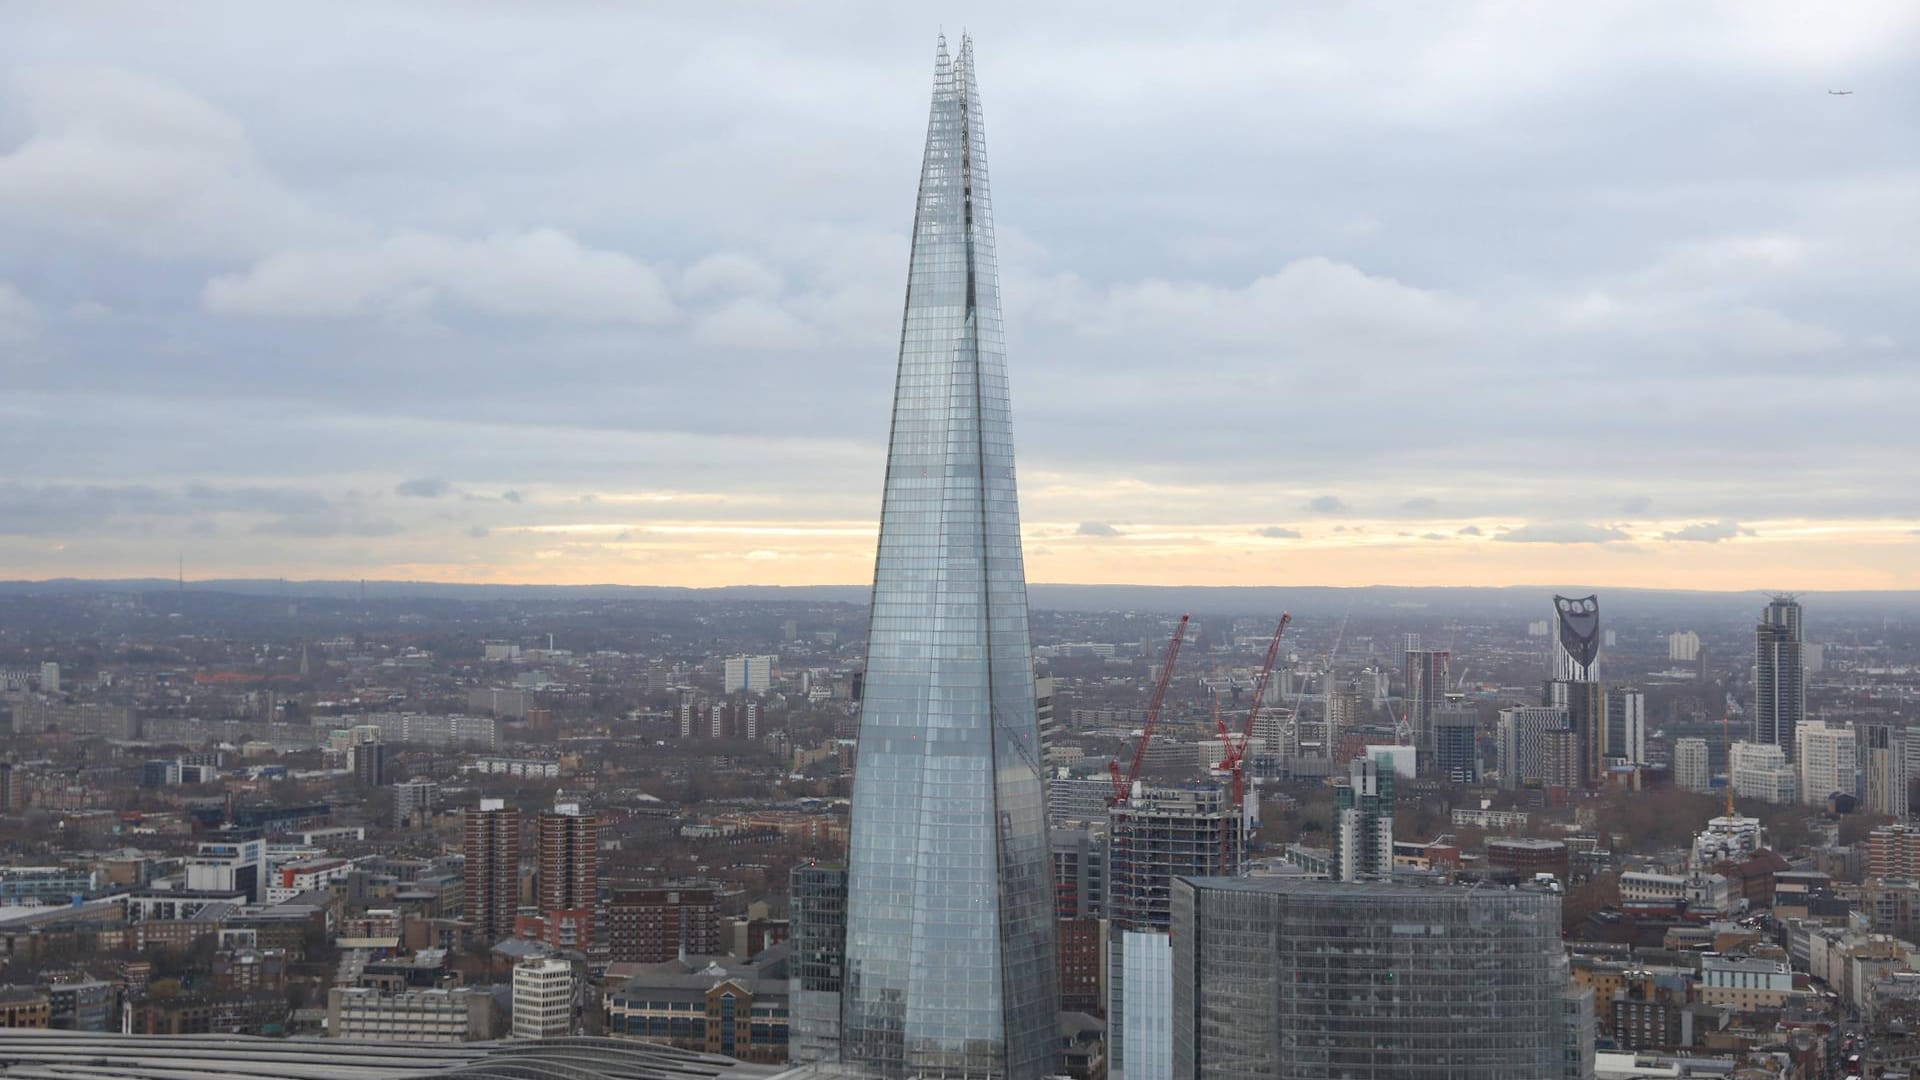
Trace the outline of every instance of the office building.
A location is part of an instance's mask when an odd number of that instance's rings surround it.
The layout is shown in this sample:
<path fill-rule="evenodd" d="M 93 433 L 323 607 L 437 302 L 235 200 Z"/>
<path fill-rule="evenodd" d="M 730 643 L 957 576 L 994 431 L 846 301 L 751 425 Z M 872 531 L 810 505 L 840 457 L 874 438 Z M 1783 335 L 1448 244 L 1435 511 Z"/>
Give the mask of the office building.
<path fill-rule="evenodd" d="M 1729 1005 L 1742 1012 L 1781 1008 L 1794 993 L 1792 967 L 1785 961 L 1765 958 L 1708 953 L 1701 957 L 1698 1000 L 1711 1005 Z"/>
<path fill-rule="evenodd" d="M 843 1062 L 884 1076 L 1035 1078 L 1055 1071 L 1057 987 L 1043 780 L 983 123 L 970 39 L 963 37 L 957 58 L 940 47 L 915 220 L 872 600 L 850 828 L 848 927 L 842 1039 Z"/>
<path fill-rule="evenodd" d="M 17 774 L 13 763 L 0 760 L 0 814 L 10 814 L 24 807 L 24 800 L 21 788 L 21 777 Z"/>
<path fill-rule="evenodd" d="M 1411 744 L 1417 747 L 1423 759 L 1429 758 L 1433 750 L 1432 716 L 1435 711 L 1444 706 L 1449 686 L 1450 652 L 1420 649 L 1417 637 L 1410 637 L 1411 647 L 1404 653 L 1404 674 L 1405 684 L 1402 721 L 1412 735 Z"/>
<path fill-rule="evenodd" d="M 1373 882 L 1359 884 L 1258 877 L 1239 879 L 1184 879 L 1175 883 L 1173 990 L 1174 1077 L 1184 1080 L 1324 1080 L 1331 1077 L 1471 1077 L 1475 1080 L 1532 1080 L 1593 1076 L 1591 1006 L 1578 1007 L 1589 991 L 1570 988 L 1557 895 L 1541 890 Z"/>
<path fill-rule="evenodd" d="M 45 694 L 54 695 L 62 693 L 63 689 L 60 664 L 50 661 L 41 663 L 40 674 L 40 691 Z"/>
<path fill-rule="evenodd" d="M 1053 826 L 1060 827 L 1074 823 L 1105 822 L 1113 792 L 1113 785 L 1108 777 L 1102 776 L 1079 778 L 1068 776 L 1057 776 L 1048 783 L 1048 819 Z"/>
<path fill-rule="evenodd" d="M 473 924 L 477 935 L 491 944 L 513 935 L 518 908 L 521 825 L 520 810 L 507 807 L 502 799 L 481 799 L 477 808 L 464 810 L 463 830 L 465 918 Z"/>
<path fill-rule="evenodd" d="M 1910 774 L 1906 757 L 1907 729 L 1882 722 L 1859 722 L 1855 727 L 1862 777 L 1862 799 L 1864 812 L 1903 820 L 1908 817 Z"/>
<path fill-rule="evenodd" d="M 1106 933 L 1104 920 L 1091 918 L 1060 919 L 1056 927 L 1058 970 L 1062 1011 L 1100 1015 L 1106 1007 L 1105 979 Z"/>
<path fill-rule="evenodd" d="M 1602 641 L 1597 595 L 1578 599 L 1555 595 L 1553 600 L 1551 680 L 1565 682 L 1598 682 L 1600 677 L 1598 659 Z"/>
<path fill-rule="evenodd" d="M 1753 742 L 1777 745 L 1789 756 L 1796 752 L 1795 733 L 1805 714 L 1805 695 L 1802 650 L 1803 638 L 1801 605 L 1791 596 L 1778 596 L 1768 604 L 1756 629 L 1756 660 L 1754 683 Z"/>
<path fill-rule="evenodd" d="M 192 890 L 245 894 L 249 903 L 261 903 L 267 899 L 267 842 L 256 833 L 250 836 L 244 834 L 198 843 L 196 854 L 187 859 L 187 887 Z"/>
<path fill-rule="evenodd" d="M 730 957 L 690 956 L 650 965 L 628 980 L 606 1000 L 609 1033 L 765 1065 L 788 1062 L 791 1039 L 788 960 L 777 951 L 745 962 Z M 849 1072 L 828 1064 L 815 1071 L 842 1078 Z M 857 1065 L 851 1072 L 856 1076 L 873 1075 Z"/>
<path fill-rule="evenodd" d="M 1105 917 L 1106 911 L 1108 838 L 1105 829 L 1087 828 L 1051 829 L 1050 840 L 1054 872 L 1055 915 L 1059 920 L 1098 919 Z"/>
<path fill-rule="evenodd" d="M 1391 879 L 1393 866 L 1394 774 L 1391 758 L 1384 754 L 1373 758 L 1359 757 L 1350 762 L 1348 780 L 1336 786 L 1333 846 L 1333 880 L 1349 882 Z"/>
<path fill-rule="evenodd" d="M 1540 787 L 1573 790 L 1586 786 L 1582 774 L 1583 749 L 1579 734 L 1570 728 L 1556 728 L 1540 732 L 1536 765 L 1538 783 Z"/>
<path fill-rule="evenodd" d="M 1763 846 L 1764 836 L 1758 819 L 1738 816 L 1721 816 L 1709 820 L 1707 827 L 1696 835 L 1693 845 L 1690 867 L 1697 870 L 1723 862 L 1739 862 L 1754 854 Z"/>
<path fill-rule="evenodd" d="M 1568 730 L 1567 709 L 1554 706 L 1519 706 L 1500 710 L 1497 726 L 1500 783 L 1503 788 L 1514 789 L 1544 785 L 1547 772 L 1543 767 L 1542 738 L 1547 732 Z"/>
<path fill-rule="evenodd" d="M 1473 708 L 1462 705 L 1451 705 L 1433 713 L 1432 722 L 1434 737 L 1433 758 L 1435 775 L 1455 783 L 1472 784 L 1479 780 L 1479 764 L 1477 744 L 1478 714 Z"/>
<path fill-rule="evenodd" d="M 102 1033 L 120 1030 L 123 1021 L 125 1001 L 124 985 L 99 979 L 68 982 L 56 982 L 46 987 L 48 998 L 48 1027 L 54 1030 Z"/>
<path fill-rule="evenodd" d="M 327 1006 L 328 1034 L 335 1039 L 392 1043 L 454 1043 L 489 1039 L 495 1036 L 495 1007 L 491 994 L 483 988 L 417 989 L 389 992 L 367 987 L 334 987 L 329 992 Z"/>
<path fill-rule="evenodd" d="M 414 779 L 393 785 L 393 820 L 396 828 L 407 828 L 423 826 L 430 821 L 438 802 L 439 786 L 437 782 L 424 779 Z"/>
<path fill-rule="evenodd" d="M 1644 693 L 1634 687 L 1613 687 L 1605 691 L 1606 724 L 1605 755 L 1608 760 L 1634 764 L 1646 764 L 1646 714 Z"/>
<path fill-rule="evenodd" d="M 1036 725 L 1039 732 L 1043 763 L 1054 763 L 1054 748 L 1061 738 L 1054 709 L 1054 679 L 1048 676 L 1035 679 L 1035 707 Z"/>
<path fill-rule="evenodd" d="M 795 1062 L 833 1061 L 839 1053 L 846 925 L 846 868 L 842 865 L 801 864 L 790 872 L 789 1000 L 791 1039 L 788 1058 Z"/>
<path fill-rule="evenodd" d="M 1729 782 L 1736 797 L 1755 799 L 1774 804 L 1781 804 L 1795 801 L 1798 785 L 1796 772 L 1782 748 L 1771 743 L 1735 742 L 1729 749 Z"/>
<path fill-rule="evenodd" d="M 1355 679 L 1345 679 L 1329 690 L 1325 700 L 1326 735 L 1329 746 L 1337 746 L 1343 733 L 1365 718 L 1366 701 Z"/>
<path fill-rule="evenodd" d="M 1607 717 L 1604 688 L 1598 681 L 1556 680 L 1547 681 L 1544 705 L 1564 707 L 1567 715 L 1567 726 L 1575 735 L 1575 785 L 1596 786 L 1605 778 Z"/>
<path fill-rule="evenodd" d="M 0 1030 L 17 1030 L 22 1029 L 45 1030 L 50 1029 L 50 999 L 47 993 L 27 987 L 0 987 Z"/>
<path fill-rule="evenodd" d="M 575 980 L 572 962 L 556 957 L 530 957 L 515 965 L 512 980 L 512 1037 L 518 1039 L 562 1038 L 573 1033 L 574 1023 Z"/>
<path fill-rule="evenodd" d="M 772 674 L 778 663 L 778 656 L 768 655 L 748 656 L 728 657 L 724 662 L 724 693 L 765 693 L 771 688 Z"/>
<path fill-rule="evenodd" d="M 1487 840 L 1485 847 L 1487 869 L 1496 875 L 1520 881 L 1530 881 L 1540 874 L 1550 874 L 1563 882 L 1568 880 L 1571 867 L 1569 849 L 1564 841 L 1519 837 L 1501 837 Z"/>
<path fill-rule="evenodd" d="M 491 751 L 498 742 L 498 722 L 493 716 L 477 716 L 403 713 L 372 713 L 353 718 L 356 730 L 364 729 L 371 738 L 390 744 L 406 744 L 442 747 L 469 747 Z"/>
<path fill-rule="evenodd" d="M 1673 632 L 1668 637 L 1668 657 L 1671 662 L 1693 663 L 1697 661 L 1700 653 L 1700 638 L 1697 632 L 1689 631 Z"/>
<path fill-rule="evenodd" d="M 18 905 L 65 905 L 79 898 L 90 897 L 102 882 L 99 874 L 92 870 L 71 866 L 14 866 L 0 866 L 0 907 Z"/>
<path fill-rule="evenodd" d="M 1171 925 L 1171 883 L 1180 876 L 1233 876 L 1244 872 L 1244 817 L 1233 807 L 1229 791 L 1219 785 L 1159 786 L 1137 784 L 1130 798 L 1110 809 L 1108 876 L 1108 1050 L 1110 1070 L 1128 1080 L 1164 1080 L 1172 1068 L 1169 1017 L 1172 951 L 1166 936 Z"/>
<path fill-rule="evenodd" d="M 349 748 L 356 785 L 362 789 L 386 786 L 388 755 L 386 744 L 378 741 L 358 743 Z"/>
<path fill-rule="evenodd" d="M 1867 873 L 1869 877 L 1920 879 L 1920 828 L 1903 824 L 1893 824 L 1875 828 L 1866 840 Z"/>
<path fill-rule="evenodd" d="M 610 959 L 617 962 L 662 963 L 682 954 L 710 955 L 720 953 L 720 923 L 718 891 L 711 883 L 695 882 L 660 885 L 616 885 L 611 888 L 607 906 L 607 927 Z"/>
<path fill-rule="evenodd" d="M 1705 739 L 1697 737 L 1682 737 L 1673 743 L 1673 779 L 1676 786 L 1689 792 L 1706 793 L 1712 790 L 1709 746 Z"/>
<path fill-rule="evenodd" d="M 1820 806 L 1832 795 L 1858 796 L 1858 755 L 1855 730 L 1815 720 L 1801 723 L 1795 730 L 1795 762 L 1799 770 L 1798 783 L 1802 802 Z"/>
<path fill-rule="evenodd" d="M 551 812 L 544 812 L 535 820 L 538 861 L 538 910 L 545 923 L 543 938 L 556 948 L 587 950 L 593 941 L 594 911 L 598 898 L 599 820 L 575 803 L 557 803 Z"/>

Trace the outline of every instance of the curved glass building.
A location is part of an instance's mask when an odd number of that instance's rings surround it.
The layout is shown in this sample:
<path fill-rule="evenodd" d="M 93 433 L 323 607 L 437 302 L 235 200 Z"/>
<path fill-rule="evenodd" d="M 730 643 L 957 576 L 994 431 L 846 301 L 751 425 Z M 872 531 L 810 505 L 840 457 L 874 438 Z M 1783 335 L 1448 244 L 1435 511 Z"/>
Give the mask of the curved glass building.
<path fill-rule="evenodd" d="M 1056 993 L 1050 865 L 983 124 L 969 38 L 952 58 L 941 39 L 914 228 L 874 583 L 851 823 L 840 1060 L 866 1076 L 1036 1078 L 1053 1072 Z"/>

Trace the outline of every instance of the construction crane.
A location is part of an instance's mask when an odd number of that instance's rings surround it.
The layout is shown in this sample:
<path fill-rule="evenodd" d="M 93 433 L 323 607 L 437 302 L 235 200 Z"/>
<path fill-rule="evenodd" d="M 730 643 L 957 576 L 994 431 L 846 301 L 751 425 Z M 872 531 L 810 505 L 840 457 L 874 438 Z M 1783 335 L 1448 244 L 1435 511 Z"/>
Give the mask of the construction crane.
<path fill-rule="evenodd" d="M 1109 761 L 1109 771 L 1113 786 L 1112 804 L 1125 803 L 1144 766 L 1147 747 L 1158 719 L 1190 618 L 1190 614 L 1182 614 L 1169 643 L 1150 701 L 1142 733 L 1137 742 L 1128 772 L 1123 778 L 1117 758 Z"/>
<path fill-rule="evenodd" d="M 1343 614 L 1337 629 L 1335 637 L 1327 654 L 1326 667 L 1330 677 L 1341 646 L 1343 642 L 1351 612 L 1350 606 Z"/>
<path fill-rule="evenodd" d="M 1254 732 L 1267 687 L 1278 657 L 1283 635 L 1290 622 L 1290 613 L 1283 612 L 1267 650 L 1253 691 L 1252 700 L 1237 744 L 1219 716 L 1217 696 L 1215 702 L 1214 721 L 1224 747 L 1220 769 L 1229 776 L 1234 806 L 1238 811 L 1244 806 L 1244 782 L 1242 765 L 1245 753 Z"/>

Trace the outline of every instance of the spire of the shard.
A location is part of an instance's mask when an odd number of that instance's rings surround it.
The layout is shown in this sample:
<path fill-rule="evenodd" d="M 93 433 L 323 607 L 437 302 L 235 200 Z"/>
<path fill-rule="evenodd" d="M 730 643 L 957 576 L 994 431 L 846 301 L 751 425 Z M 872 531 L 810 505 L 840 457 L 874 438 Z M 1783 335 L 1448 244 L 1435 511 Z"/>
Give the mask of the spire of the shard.
<path fill-rule="evenodd" d="M 875 1077 L 1037 1077 L 1052 1073 L 1056 999 L 1051 892 L 1030 641 L 984 135 L 971 39 L 963 36 L 954 58 L 941 38 L 916 210 L 877 554 L 851 826 L 842 1060 Z"/>

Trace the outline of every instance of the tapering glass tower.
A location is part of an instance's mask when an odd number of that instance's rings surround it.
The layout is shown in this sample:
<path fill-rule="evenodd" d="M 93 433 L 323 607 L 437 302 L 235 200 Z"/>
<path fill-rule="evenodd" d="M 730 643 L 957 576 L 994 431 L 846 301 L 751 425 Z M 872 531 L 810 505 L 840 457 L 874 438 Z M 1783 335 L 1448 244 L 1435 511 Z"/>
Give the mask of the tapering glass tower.
<path fill-rule="evenodd" d="M 970 39 L 963 38 L 956 58 L 941 39 L 916 212 L 877 556 L 852 812 L 841 1058 L 876 1077 L 1031 1078 L 1053 1072 L 1056 997 L 1050 871 L 1004 351 L 982 121 Z"/>

